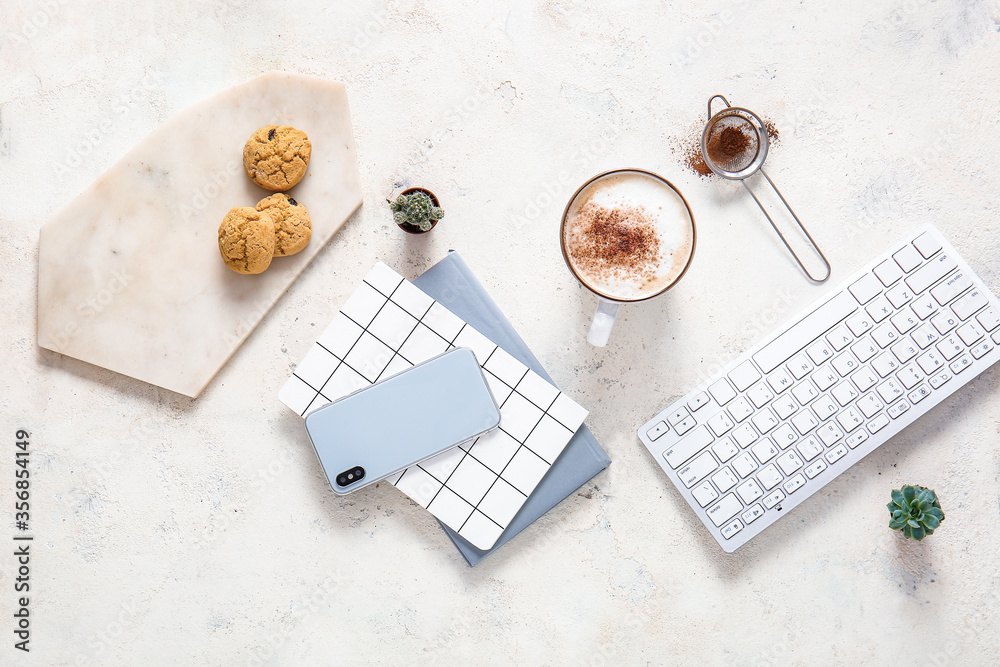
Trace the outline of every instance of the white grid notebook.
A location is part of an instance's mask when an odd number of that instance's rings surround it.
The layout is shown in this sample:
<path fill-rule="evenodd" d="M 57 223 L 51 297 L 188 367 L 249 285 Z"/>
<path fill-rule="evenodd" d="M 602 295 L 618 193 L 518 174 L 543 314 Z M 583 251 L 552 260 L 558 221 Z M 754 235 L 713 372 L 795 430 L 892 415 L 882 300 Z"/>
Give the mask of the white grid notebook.
<path fill-rule="evenodd" d="M 476 355 L 501 413 L 500 428 L 403 471 L 388 480 L 478 549 L 487 550 L 491 548 L 585 419 L 588 411 L 384 264 L 378 263 L 355 291 L 279 392 L 279 400 L 302 416 L 337 399 L 455 347 L 468 347 Z"/>

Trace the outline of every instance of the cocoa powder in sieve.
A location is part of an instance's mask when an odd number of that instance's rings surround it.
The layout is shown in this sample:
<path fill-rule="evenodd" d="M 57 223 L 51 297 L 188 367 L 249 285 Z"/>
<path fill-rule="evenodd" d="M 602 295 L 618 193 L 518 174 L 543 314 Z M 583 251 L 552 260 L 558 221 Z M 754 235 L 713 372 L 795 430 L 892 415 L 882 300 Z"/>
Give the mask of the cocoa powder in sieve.
<path fill-rule="evenodd" d="M 728 164 L 735 158 L 739 156 L 751 146 L 752 139 L 739 127 L 727 126 L 720 132 L 713 133 L 706 147 L 709 158 L 718 166 L 724 164 L 728 170 Z"/>
<path fill-rule="evenodd" d="M 700 132 L 696 136 L 685 142 L 679 147 L 682 153 L 683 164 L 700 177 L 708 177 L 713 175 L 713 173 L 706 163 L 701 152 L 701 135 Z M 764 126 L 770 140 L 772 147 L 779 142 L 780 138 L 778 130 L 771 120 L 764 120 Z"/>

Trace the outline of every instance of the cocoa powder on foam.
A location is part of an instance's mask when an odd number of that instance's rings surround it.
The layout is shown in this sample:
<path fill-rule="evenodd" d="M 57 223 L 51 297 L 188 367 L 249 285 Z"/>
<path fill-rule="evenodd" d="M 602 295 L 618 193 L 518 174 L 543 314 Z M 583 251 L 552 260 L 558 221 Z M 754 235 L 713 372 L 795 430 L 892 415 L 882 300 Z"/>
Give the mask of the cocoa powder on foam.
<path fill-rule="evenodd" d="M 660 261 L 661 243 L 656 224 L 649 216 L 648 212 L 641 206 L 624 206 L 611 209 L 590 202 L 579 209 L 574 218 L 570 232 L 572 241 L 568 246 L 568 253 L 580 272 L 605 282 L 626 281 L 641 284 L 654 280 Z"/>

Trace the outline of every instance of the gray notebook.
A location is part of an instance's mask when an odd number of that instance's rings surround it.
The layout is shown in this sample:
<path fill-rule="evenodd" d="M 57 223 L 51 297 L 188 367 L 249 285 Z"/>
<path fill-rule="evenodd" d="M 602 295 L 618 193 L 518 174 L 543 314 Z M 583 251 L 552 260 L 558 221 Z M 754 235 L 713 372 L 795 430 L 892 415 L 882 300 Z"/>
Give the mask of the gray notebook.
<path fill-rule="evenodd" d="M 547 380 L 553 381 L 458 254 L 452 251 L 442 260 L 411 282 L 488 337 L 495 343 Z M 492 548 L 487 551 L 477 549 L 442 523 L 443 529 L 470 565 L 474 566 L 567 497 L 610 464 L 610 459 L 585 424 L 576 433 Z"/>

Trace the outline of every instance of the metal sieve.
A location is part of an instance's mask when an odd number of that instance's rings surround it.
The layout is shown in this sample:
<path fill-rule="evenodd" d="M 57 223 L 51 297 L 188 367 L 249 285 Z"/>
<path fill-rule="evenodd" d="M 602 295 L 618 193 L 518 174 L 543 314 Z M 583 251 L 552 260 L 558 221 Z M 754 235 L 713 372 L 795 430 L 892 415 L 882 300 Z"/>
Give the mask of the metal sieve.
<path fill-rule="evenodd" d="M 768 134 L 761 118 L 747 109 L 731 106 L 723 95 L 715 95 L 708 100 L 708 121 L 702 135 L 701 152 L 706 165 L 717 175 L 730 180 L 739 180 L 754 199 L 785 246 L 807 277 L 814 282 L 821 283 L 827 280 L 831 273 L 830 264 L 774 183 L 763 169 L 769 146 Z M 826 274 L 821 278 L 814 277 L 805 266 L 754 192 L 747 186 L 745 179 L 760 171 L 793 218 L 826 268 Z M 712 104 L 718 97 L 727 107 L 713 115 Z"/>

